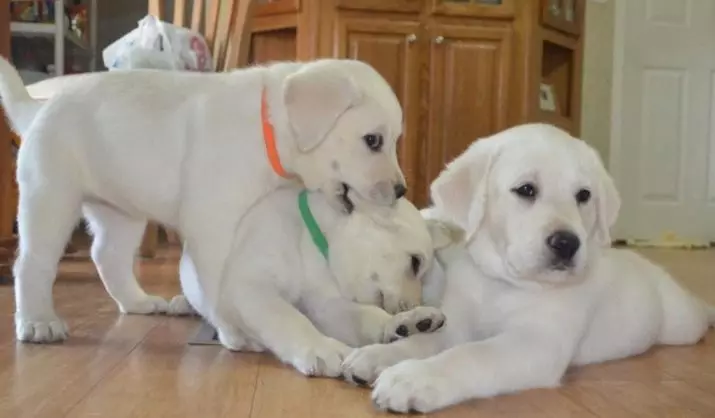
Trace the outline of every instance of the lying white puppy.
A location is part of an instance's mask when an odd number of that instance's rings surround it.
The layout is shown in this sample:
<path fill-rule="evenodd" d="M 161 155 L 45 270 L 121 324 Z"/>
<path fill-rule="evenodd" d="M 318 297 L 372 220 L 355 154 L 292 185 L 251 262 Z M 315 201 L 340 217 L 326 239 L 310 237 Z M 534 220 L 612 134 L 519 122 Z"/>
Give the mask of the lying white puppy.
<path fill-rule="evenodd" d="M 442 330 L 432 335 L 419 335 L 387 345 L 369 346 L 355 352 L 344 362 L 345 373 L 359 383 L 374 382 L 373 399 L 378 407 L 403 412 L 413 409 L 426 413 L 472 398 L 481 398 L 533 388 L 556 387 L 568 366 L 607 361 L 643 353 L 655 344 L 681 345 L 699 342 L 714 319 L 713 310 L 681 288 L 665 271 L 630 251 L 610 249 L 609 229 L 616 219 L 620 201 L 612 181 L 595 152 L 583 142 L 554 127 L 536 124 L 520 126 L 477 141 L 433 182 L 431 191 L 435 204 L 428 215 L 456 223 L 466 232 L 466 246 L 448 248 L 444 254 L 445 284 L 442 307 L 448 321 Z"/>
<path fill-rule="evenodd" d="M 386 342 L 418 332 L 430 332 L 444 325 L 444 317 L 438 309 L 419 306 L 422 298 L 422 278 L 432 263 L 434 246 L 440 247 L 451 243 L 452 229 L 436 221 L 425 222 L 416 208 L 407 199 L 399 199 L 394 208 L 371 207 L 363 211 L 360 203 L 351 215 L 333 209 L 322 193 L 310 193 L 292 188 L 286 188 L 272 193 L 249 210 L 235 236 L 218 302 L 207 300 L 197 285 L 196 276 L 190 265 L 181 265 L 182 287 L 191 306 L 218 328 L 219 341 L 231 350 L 262 351 L 264 347 L 306 375 L 340 376 L 342 359 L 355 347 Z M 231 320 L 229 324 L 215 323 L 212 311 Z"/>
<path fill-rule="evenodd" d="M 14 269 L 16 281 L 16 335 L 21 341 L 46 342 L 65 339 L 68 331 L 53 309 L 52 290 L 58 262 L 74 225 L 83 213 L 95 234 L 91 254 L 107 289 L 125 313 L 149 313 L 168 309 L 165 300 L 145 293 L 133 277 L 131 257 L 139 245 L 147 218 L 177 229 L 184 241 L 183 263 L 194 263 L 205 300 L 217 301 L 235 231 L 247 210 L 265 195 L 280 186 L 301 181 L 310 189 L 324 191 L 338 208 L 347 203 L 345 193 L 349 190 L 378 205 L 393 205 L 406 191 L 396 156 L 396 142 L 402 131 L 402 113 L 397 99 L 386 81 L 370 66 L 354 60 L 324 60 L 307 63 L 285 63 L 215 74 L 143 70 L 96 73 L 74 78 L 44 103 L 30 98 L 13 66 L 3 59 L 0 63 L 0 97 L 12 126 L 23 138 L 16 169 L 19 188 L 19 253 Z M 211 313 L 215 321 L 221 320 L 219 312 Z"/>

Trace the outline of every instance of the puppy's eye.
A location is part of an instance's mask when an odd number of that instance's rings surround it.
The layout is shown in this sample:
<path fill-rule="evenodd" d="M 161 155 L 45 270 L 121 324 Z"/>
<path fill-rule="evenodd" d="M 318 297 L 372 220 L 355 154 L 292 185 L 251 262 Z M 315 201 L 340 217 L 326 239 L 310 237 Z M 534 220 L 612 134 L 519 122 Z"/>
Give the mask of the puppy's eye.
<path fill-rule="evenodd" d="M 421 265 L 422 263 L 422 259 L 417 255 L 411 255 L 411 269 L 414 276 L 417 276 L 420 270 Z"/>
<path fill-rule="evenodd" d="M 588 202 L 590 200 L 591 196 L 591 192 L 587 189 L 581 189 L 576 193 L 575 197 L 578 204 L 584 204 Z"/>
<path fill-rule="evenodd" d="M 380 134 L 368 134 L 363 136 L 363 140 L 369 149 L 374 152 L 378 152 L 382 149 L 384 142 L 384 137 Z"/>
<path fill-rule="evenodd" d="M 530 183 L 526 183 L 522 185 L 513 189 L 512 188 L 512 192 L 522 198 L 530 200 L 534 200 L 538 194 L 538 190 L 534 184 Z"/>

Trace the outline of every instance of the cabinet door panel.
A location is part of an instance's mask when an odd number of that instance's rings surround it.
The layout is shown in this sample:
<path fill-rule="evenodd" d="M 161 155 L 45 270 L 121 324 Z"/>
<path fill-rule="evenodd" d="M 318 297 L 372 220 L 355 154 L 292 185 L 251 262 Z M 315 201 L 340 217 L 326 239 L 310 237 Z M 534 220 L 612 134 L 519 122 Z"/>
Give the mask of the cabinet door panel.
<path fill-rule="evenodd" d="M 448 162 L 463 152 L 475 139 L 487 136 L 506 128 L 508 123 L 509 85 L 512 74 L 512 33 L 510 27 L 483 27 L 440 25 L 431 28 L 430 73 L 429 125 L 426 147 L 426 178 L 422 181 L 428 186 Z"/>

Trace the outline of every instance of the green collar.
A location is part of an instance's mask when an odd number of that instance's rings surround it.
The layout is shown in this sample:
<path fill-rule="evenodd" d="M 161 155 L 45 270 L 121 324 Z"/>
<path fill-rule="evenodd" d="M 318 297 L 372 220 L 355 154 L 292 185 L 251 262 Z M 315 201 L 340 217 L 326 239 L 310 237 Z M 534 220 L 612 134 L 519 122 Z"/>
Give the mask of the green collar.
<path fill-rule="evenodd" d="M 308 190 L 303 190 L 298 197 L 298 205 L 302 219 L 311 236 L 314 243 L 323 256 L 328 260 L 328 242 L 311 211 L 308 202 Z"/>

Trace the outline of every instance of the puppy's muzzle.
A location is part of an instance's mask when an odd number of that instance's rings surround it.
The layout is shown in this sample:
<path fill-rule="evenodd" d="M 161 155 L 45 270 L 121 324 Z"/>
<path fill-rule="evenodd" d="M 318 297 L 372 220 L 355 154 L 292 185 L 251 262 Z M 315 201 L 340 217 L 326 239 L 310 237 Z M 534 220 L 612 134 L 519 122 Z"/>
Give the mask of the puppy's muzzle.
<path fill-rule="evenodd" d="M 402 182 L 395 183 L 391 182 L 380 182 L 373 187 L 369 194 L 371 200 L 375 203 L 382 205 L 392 205 L 399 199 L 405 196 L 407 192 L 407 186 Z"/>
<path fill-rule="evenodd" d="M 394 190 L 395 198 L 399 199 L 405 196 L 407 192 L 407 186 L 401 183 L 399 183 L 394 186 Z"/>
<path fill-rule="evenodd" d="M 577 235 L 570 231 L 564 230 L 557 230 L 546 239 L 546 244 L 552 255 L 552 264 L 557 269 L 565 269 L 571 267 L 573 264 L 573 260 L 581 245 L 580 240 Z"/>

